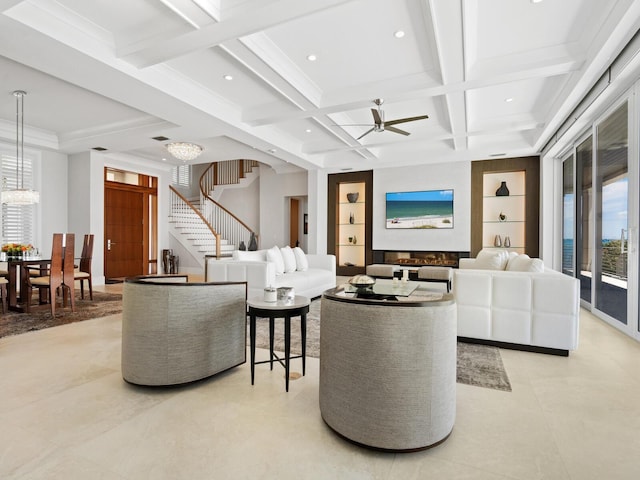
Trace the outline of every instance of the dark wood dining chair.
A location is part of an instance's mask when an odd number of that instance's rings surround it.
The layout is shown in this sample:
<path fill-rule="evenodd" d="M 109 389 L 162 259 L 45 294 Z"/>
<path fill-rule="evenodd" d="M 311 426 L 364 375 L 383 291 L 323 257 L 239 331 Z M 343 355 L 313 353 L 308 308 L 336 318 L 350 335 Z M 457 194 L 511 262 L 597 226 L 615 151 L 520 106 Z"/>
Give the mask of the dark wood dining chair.
<path fill-rule="evenodd" d="M 88 281 L 89 295 L 90 299 L 93 300 L 92 289 L 92 277 L 91 270 L 94 234 L 85 234 L 84 239 L 83 246 L 78 269 L 75 273 L 75 280 L 80 280 L 80 286 L 81 298 L 84 299 L 84 281 Z"/>
<path fill-rule="evenodd" d="M 6 277 L 2 276 L 0 276 L 0 292 L 2 307 L 2 311 L 3 313 L 7 313 L 8 309 L 7 302 L 8 293 L 7 292 L 7 287 L 8 281 Z"/>
<path fill-rule="evenodd" d="M 26 287 L 27 287 L 25 308 L 26 312 L 30 312 L 31 308 L 31 300 L 33 288 L 43 289 L 48 289 L 48 297 L 51 308 L 51 314 L 55 317 L 56 299 L 56 294 L 60 288 L 63 290 L 63 299 L 66 299 L 67 289 L 71 299 L 71 310 L 75 312 L 75 304 L 73 299 L 74 271 L 74 234 L 67 234 L 63 244 L 63 239 L 64 235 L 60 233 L 55 233 L 53 237 L 51 260 L 49 266 L 47 275 L 35 276 L 27 275 Z M 63 305 L 66 306 L 66 301 L 63 300 Z M 66 250 L 69 255 L 64 255 Z M 65 272 L 67 281 L 65 283 Z"/>
<path fill-rule="evenodd" d="M 75 312 L 75 297 L 74 293 L 75 287 L 75 234 L 71 233 L 67 233 L 65 237 L 65 242 L 63 262 L 63 284 L 61 287 L 63 291 L 63 307 L 67 305 L 66 296 L 68 292 L 70 299 L 71 312 Z"/>

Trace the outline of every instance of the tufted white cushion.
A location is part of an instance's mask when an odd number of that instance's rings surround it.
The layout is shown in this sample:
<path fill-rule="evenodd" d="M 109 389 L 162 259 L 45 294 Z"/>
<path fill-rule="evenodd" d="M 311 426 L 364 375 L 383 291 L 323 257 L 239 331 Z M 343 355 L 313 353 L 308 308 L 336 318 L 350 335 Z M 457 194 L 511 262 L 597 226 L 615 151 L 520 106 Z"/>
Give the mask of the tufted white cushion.
<path fill-rule="evenodd" d="M 274 263 L 276 268 L 276 275 L 283 274 L 285 270 L 284 261 L 280 248 L 275 246 L 267 250 L 267 261 Z"/>
<path fill-rule="evenodd" d="M 506 269 L 510 271 L 531 272 L 544 272 L 544 265 L 541 259 L 535 258 L 531 258 L 526 254 L 521 254 L 509 260 L 508 264 Z"/>
<path fill-rule="evenodd" d="M 296 271 L 296 259 L 293 251 L 290 246 L 286 246 L 281 248 L 281 252 L 284 263 L 284 273 L 290 273 Z"/>
<path fill-rule="evenodd" d="M 296 262 L 296 271 L 307 271 L 309 267 L 308 259 L 307 259 L 306 255 L 303 250 L 299 247 L 295 247 L 293 250 Z"/>
<path fill-rule="evenodd" d="M 507 264 L 509 257 L 507 250 L 501 250 L 483 249 L 478 254 L 473 268 L 479 269 L 496 270 L 504 270 Z"/>

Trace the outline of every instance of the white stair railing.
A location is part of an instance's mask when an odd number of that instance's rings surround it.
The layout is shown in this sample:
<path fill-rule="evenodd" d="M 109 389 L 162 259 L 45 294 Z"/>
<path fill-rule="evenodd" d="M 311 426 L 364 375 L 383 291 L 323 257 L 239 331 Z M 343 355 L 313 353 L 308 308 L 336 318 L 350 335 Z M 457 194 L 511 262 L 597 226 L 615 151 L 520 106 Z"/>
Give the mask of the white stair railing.
<path fill-rule="evenodd" d="M 198 209 L 194 206 L 170 185 L 170 209 L 171 215 L 174 221 L 184 224 L 190 224 L 196 230 L 201 229 L 203 237 L 209 237 L 213 236 L 215 240 L 215 257 L 220 259 L 221 253 L 221 235 L 212 226 Z"/>
<path fill-rule="evenodd" d="M 237 248 L 241 242 L 248 242 L 252 234 L 256 235 L 247 225 L 224 207 L 212 199 L 209 194 L 216 185 L 239 183 L 240 179 L 245 177 L 245 174 L 251 172 L 252 168 L 258 166 L 258 162 L 251 160 L 232 160 L 212 163 L 200 178 L 200 208 L 203 216 L 212 227 L 214 231 L 218 232 L 231 244 Z"/>

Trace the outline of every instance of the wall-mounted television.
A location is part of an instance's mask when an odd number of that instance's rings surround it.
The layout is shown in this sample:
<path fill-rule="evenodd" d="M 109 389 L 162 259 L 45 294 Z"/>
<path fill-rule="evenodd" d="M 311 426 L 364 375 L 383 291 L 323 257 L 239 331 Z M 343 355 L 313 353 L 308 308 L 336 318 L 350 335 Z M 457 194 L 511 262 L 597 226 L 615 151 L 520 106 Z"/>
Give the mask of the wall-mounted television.
<path fill-rule="evenodd" d="M 386 192 L 386 229 L 448 229 L 453 228 L 453 199 L 454 193 L 452 189 L 403 192 Z"/>

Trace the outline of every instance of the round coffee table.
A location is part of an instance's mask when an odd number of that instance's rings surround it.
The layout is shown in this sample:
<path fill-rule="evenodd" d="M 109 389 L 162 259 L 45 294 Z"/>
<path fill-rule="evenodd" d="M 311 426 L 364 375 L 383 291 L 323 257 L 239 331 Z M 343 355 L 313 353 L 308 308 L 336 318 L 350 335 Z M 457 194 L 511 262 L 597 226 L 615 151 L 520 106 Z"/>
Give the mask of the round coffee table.
<path fill-rule="evenodd" d="M 305 357 L 306 349 L 306 316 L 309 311 L 310 299 L 303 296 L 295 296 L 293 300 L 272 302 L 266 302 L 260 297 L 251 298 L 247 300 L 248 312 L 250 319 L 251 384 L 254 384 L 255 365 L 269 362 L 272 371 L 274 358 L 285 368 L 286 388 L 287 393 L 289 388 L 289 381 L 290 359 L 302 358 L 302 374 L 305 375 L 306 361 Z M 256 326 L 256 317 L 264 317 L 269 318 L 269 334 L 270 356 L 269 360 L 257 362 L 255 360 Z M 274 324 L 275 318 L 284 318 L 285 349 L 284 363 L 274 352 Z M 300 316 L 301 320 L 301 355 L 290 357 L 291 317 Z"/>

